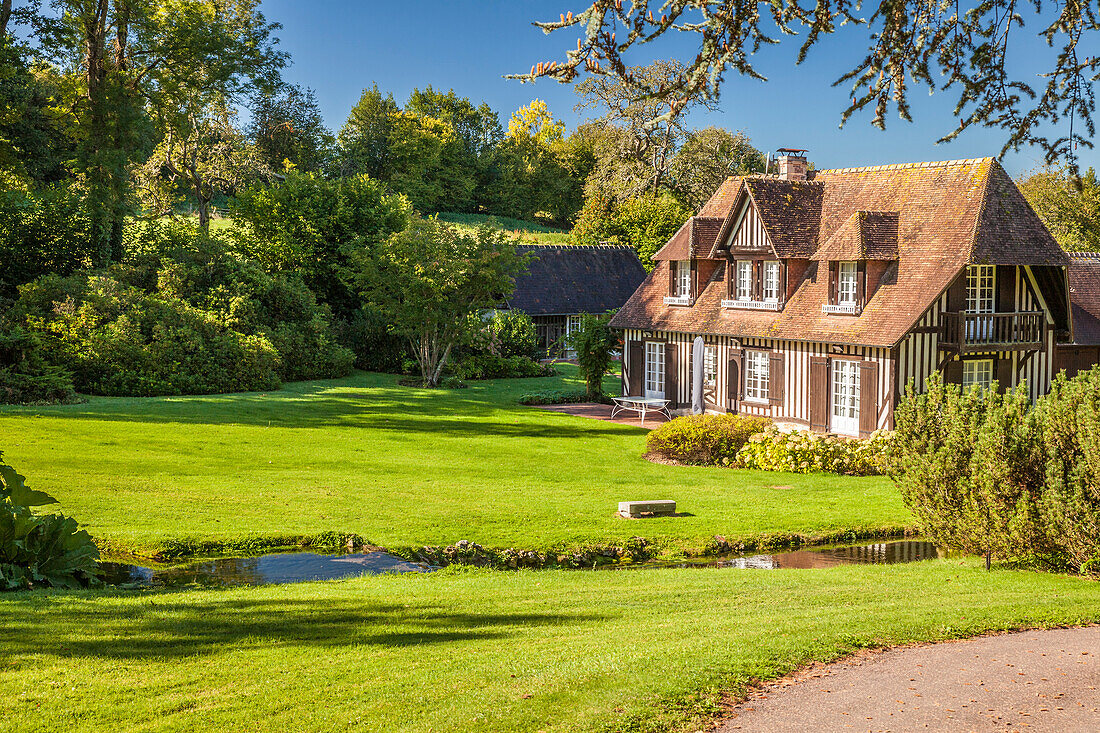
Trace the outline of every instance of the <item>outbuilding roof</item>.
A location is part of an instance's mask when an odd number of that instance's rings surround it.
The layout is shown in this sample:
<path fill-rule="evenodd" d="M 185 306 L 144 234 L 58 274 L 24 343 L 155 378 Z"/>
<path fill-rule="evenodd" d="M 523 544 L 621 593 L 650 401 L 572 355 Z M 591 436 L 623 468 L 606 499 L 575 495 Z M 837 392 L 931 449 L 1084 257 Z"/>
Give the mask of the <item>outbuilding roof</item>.
<path fill-rule="evenodd" d="M 1070 254 L 1070 263 L 1068 271 L 1073 323 L 1074 343 L 1086 345 L 1100 345 L 1100 252 L 1077 252 Z"/>
<path fill-rule="evenodd" d="M 728 267 L 717 266 L 692 307 L 667 306 L 669 267 L 661 262 L 623 307 L 612 323 L 614 327 L 881 346 L 895 346 L 968 264 L 1065 265 L 1069 261 L 1002 167 L 992 158 L 816 171 L 808 183 L 763 177 L 729 178 L 702 209 L 701 214 L 726 218 L 715 250 L 729 237 L 740 202 L 751 199 L 778 257 L 805 262 L 805 276 L 780 313 L 722 308 Z M 887 265 L 860 316 L 821 313 L 828 301 L 828 272 L 815 255 L 831 258 L 833 247 L 847 259 L 857 250 L 887 260 L 896 247 L 896 263 Z"/>
<path fill-rule="evenodd" d="M 533 315 L 559 315 L 585 313 L 602 313 L 622 306 L 647 276 L 633 247 L 622 245 L 573 246 L 569 245 L 520 245 L 517 249 L 522 253 L 531 255 L 532 259 L 527 271 L 516 278 L 515 289 L 508 301 L 509 307 Z"/>

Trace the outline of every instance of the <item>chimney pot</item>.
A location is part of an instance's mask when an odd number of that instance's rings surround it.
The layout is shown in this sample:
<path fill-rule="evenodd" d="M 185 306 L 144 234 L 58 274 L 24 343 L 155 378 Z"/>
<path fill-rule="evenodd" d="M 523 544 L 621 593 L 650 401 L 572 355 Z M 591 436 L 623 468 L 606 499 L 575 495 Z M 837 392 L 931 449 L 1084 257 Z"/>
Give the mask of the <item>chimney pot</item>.
<path fill-rule="evenodd" d="M 794 149 L 782 149 L 778 150 L 777 162 L 778 166 L 778 175 L 781 180 L 803 181 L 807 180 L 807 159 L 804 154 L 806 150 Z"/>

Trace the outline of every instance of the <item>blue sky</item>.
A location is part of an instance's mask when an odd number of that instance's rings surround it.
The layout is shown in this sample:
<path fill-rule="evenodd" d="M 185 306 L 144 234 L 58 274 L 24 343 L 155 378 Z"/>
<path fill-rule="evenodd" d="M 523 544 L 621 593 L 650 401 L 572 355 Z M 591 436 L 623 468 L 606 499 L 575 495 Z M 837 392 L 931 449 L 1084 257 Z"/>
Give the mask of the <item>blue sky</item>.
<path fill-rule="evenodd" d="M 537 97 L 547 101 L 552 112 L 571 127 L 582 119 L 572 110 L 576 99 L 571 87 L 546 80 L 530 85 L 502 78 L 505 74 L 527 70 L 535 61 L 561 58 L 563 49 L 575 42 L 575 36 L 545 35 L 530 23 L 583 7 L 583 2 L 528 0 L 388 0 L 265 0 L 263 8 L 269 19 L 282 23 L 281 46 L 292 54 L 293 65 L 284 74 L 289 81 L 313 88 L 329 126 L 337 131 L 364 88 L 376 82 L 403 104 L 412 88 L 432 85 L 493 106 L 505 124 L 512 111 Z M 765 151 L 783 147 L 809 148 L 811 159 L 821 168 L 978 157 L 999 153 L 1004 135 L 996 130 L 971 130 L 952 143 L 936 145 L 935 140 L 955 127 L 951 94 L 928 95 L 925 89 L 913 86 L 910 99 L 915 123 L 889 117 L 885 132 L 870 126 L 869 117 L 853 118 L 842 130 L 837 127 L 849 96 L 847 89 L 831 87 L 831 83 L 860 59 L 865 48 L 852 36 L 828 38 L 801 67 L 793 65 L 797 41 L 763 51 L 754 61 L 770 81 L 764 82 L 728 75 L 718 112 L 693 113 L 691 121 L 694 126 L 714 125 L 747 132 L 757 146 Z M 1042 156 L 1034 149 L 1007 154 L 1003 162 L 1014 176 L 1035 168 Z M 1015 62 L 1021 73 L 1034 74 L 1041 69 L 1045 51 L 1038 43 L 1028 43 Z M 689 37 L 652 48 L 653 55 L 688 51 Z M 1081 150 L 1081 164 L 1100 167 L 1100 152 Z M 1039 24 L 1032 24 L 1020 36 L 1034 34 Z M 650 60 L 639 56 L 634 63 Z"/>

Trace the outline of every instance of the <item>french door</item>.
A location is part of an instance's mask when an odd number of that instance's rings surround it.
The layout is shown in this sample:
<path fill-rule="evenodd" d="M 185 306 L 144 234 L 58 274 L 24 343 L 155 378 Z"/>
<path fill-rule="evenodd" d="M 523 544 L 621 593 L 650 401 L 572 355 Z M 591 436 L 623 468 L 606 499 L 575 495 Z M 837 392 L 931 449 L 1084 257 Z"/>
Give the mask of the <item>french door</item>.
<path fill-rule="evenodd" d="M 832 359 L 831 408 L 831 431 L 839 434 L 859 436 L 859 408 L 860 370 L 858 361 L 846 359 Z"/>
<path fill-rule="evenodd" d="M 645 349 L 644 396 L 648 398 L 665 398 L 665 344 L 660 342 L 646 342 Z"/>

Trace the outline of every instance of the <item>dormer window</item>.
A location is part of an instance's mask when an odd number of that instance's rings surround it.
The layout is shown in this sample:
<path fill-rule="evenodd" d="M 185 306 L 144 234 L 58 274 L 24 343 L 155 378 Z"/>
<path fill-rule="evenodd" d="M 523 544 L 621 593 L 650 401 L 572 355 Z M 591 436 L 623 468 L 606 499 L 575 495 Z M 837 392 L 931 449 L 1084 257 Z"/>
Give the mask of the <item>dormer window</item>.
<path fill-rule="evenodd" d="M 690 297 L 691 293 L 691 274 L 690 261 L 675 261 L 676 279 L 676 283 L 675 290 L 673 294 L 678 297 Z"/>
<path fill-rule="evenodd" d="M 767 261 L 763 263 L 763 301 L 766 303 L 779 303 L 780 299 L 780 263 L 776 261 Z"/>
<path fill-rule="evenodd" d="M 855 305 L 857 302 L 857 263 L 852 261 L 838 263 L 837 286 L 837 296 L 836 303 L 839 305 Z"/>
<path fill-rule="evenodd" d="M 736 261 L 736 300 L 741 301 L 749 301 L 753 300 L 753 261 L 745 260 Z"/>
<path fill-rule="evenodd" d="M 666 305 L 676 305 L 691 306 L 694 295 L 693 290 L 694 269 L 690 260 L 669 261 L 669 291 L 664 300 Z"/>
<path fill-rule="evenodd" d="M 829 263 L 829 303 L 822 306 L 822 312 L 828 314 L 859 315 L 862 311 L 866 298 L 866 261 L 845 261 L 833 261 Z"/>
<path fill-rule="evenodd" d="M 728 308 L 776 311 L 782 310 L 785 293 L 785 264 L 777 260 L 758 260 L 738 259 L 729 263 L 728 294 L 722 302 L 723 307 Z"/>

